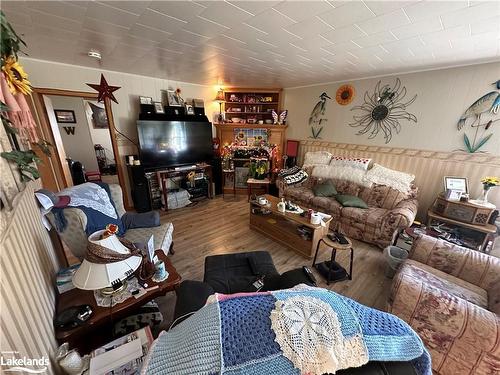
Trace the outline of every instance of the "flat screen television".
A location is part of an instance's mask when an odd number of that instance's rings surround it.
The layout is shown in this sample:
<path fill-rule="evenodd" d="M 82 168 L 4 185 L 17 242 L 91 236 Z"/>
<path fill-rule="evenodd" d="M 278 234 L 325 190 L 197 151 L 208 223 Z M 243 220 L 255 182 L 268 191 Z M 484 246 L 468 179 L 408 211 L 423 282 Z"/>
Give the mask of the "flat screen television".
<path fill-rule="evenodd" d="M 172 121 L 145 121 L 139 120 L 137 124 L 140 148 L 140 153 L 141 163 L 146 167 L 163 167 L 178 166 L 202 162 L 206 162 L 212 159 L 213 155 L 212 142 L 212 124 L 208 122 Z"/>

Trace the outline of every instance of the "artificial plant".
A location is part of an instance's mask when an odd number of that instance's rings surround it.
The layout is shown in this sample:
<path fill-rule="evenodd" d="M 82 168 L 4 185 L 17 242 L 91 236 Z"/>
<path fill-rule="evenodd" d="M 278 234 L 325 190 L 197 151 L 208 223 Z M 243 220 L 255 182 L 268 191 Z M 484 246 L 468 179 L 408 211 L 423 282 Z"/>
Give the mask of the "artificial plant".
<path fill-rule="evenodd" d="M 31 84 L 27 79 L 27 75 L 18 61 L 18 54 L 23 46 L 27 45 L 15 31 L 7 20 L 5 14 L 0 9 L 0 39 L 1 37 L 0 51 L 1 67 L 2 73 L 7 81 L 8 87 L 12 94 L 25 95 L 31 93 Z M 32 149 L 20 150 L 16 149 L 14 150 L 0 153 L 0 156 L 12 162 L 17 164 L 20 175 L 23 182 L 39 178 L 40 174 L 34 164 L 42 162 Z M 0 115 L 2 123 L 7 133 L 11 135 L 13 142 L 15 148 L 19 148 L 16 139 L 16 134 L 19 135 L 19 132 L 7 115 L 10 109 L 6 104 L 0 101 Z M 32 144 L 38 146 L 42 152 L 49 156 L 51 144 L 43 139 L 32 143 Z M 28 145 L 31 144 L 29 140 L 25 140 Z"/>

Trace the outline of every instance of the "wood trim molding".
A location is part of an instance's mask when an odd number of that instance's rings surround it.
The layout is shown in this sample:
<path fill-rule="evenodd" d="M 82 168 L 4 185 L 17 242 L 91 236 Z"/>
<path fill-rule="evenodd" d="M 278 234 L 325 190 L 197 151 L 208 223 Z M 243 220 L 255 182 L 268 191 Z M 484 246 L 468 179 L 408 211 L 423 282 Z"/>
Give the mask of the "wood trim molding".
<path fill-rule="evenodd" d="M 432 159 L 444 160 L 452 162 L 464 162 L 482 164 L 487 164 L 495 166 L 500 166 L 500 156 L 483 153 L 475 153 L 473 154 L 461 151 L 449 152 L 432 151 L 413 149 L 400 148 L 380 146 L 371 146 L 354 144 L 340 143 L 312 140 L 300 140 L 300 144 L 299 148 L 306 148 L 315 147 L 328 149 L 329 148 L 342 149 L 352 151 L 385 154 Z"/>

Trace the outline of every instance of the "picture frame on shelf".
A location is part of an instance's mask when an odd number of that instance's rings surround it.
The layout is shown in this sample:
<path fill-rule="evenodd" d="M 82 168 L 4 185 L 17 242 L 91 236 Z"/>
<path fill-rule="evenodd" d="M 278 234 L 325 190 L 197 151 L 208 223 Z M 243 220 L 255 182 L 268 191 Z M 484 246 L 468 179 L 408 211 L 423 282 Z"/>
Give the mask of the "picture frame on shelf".
<path fill-rule="evenodd" d="M 140 104 L 151 105 L 153 105 L 153 101 L 152 97 L 139 96 L 139 98 Z"/>
<path fill-rule="evenodd" d="M 163 105 L 161 102 L 154 102 L 154 112 L 157 114 L 164 114 L 165 112 Z"/>
<path fill-rule="evenodd" d="M 445 195 L 445 199 L 451 201 L 460 201 L 460 199 L 462 196 L 462 191 L 458 190 L 451 189 L 447 189 Z"/>
<path fill-rule="evenodd" d="M 179 96 L 178 96 L 174 90 L 167 90 L 166 93 L 167 98 L 167 102 L 168 106 L 175 107 L 181 107 L 184 105 L 183 104 Z"/>
<path fill-rule="evenodd" d="M 468 179 L 465 177 L 449 176 L 445 176 L 444 179 L 444 191 L 447 192 L 447 190 L 455 190 L 459 191 L 464 194 L 469 194 Z"/>
<path fill-rule="evenodd" d="M 76 122 L 75 112 L 72 110 L 67 110 L 55 109 L 54 112 L 58 123 L 76 123 L 77 121 Z"/>
<path fill-rule="evenodd" d="M 192 105 L 188 104 L 185 105 L 186 109 L 186 114 L 189 115 L 193 115 L 195 114 L 194 109 L 194 107 Z"/>

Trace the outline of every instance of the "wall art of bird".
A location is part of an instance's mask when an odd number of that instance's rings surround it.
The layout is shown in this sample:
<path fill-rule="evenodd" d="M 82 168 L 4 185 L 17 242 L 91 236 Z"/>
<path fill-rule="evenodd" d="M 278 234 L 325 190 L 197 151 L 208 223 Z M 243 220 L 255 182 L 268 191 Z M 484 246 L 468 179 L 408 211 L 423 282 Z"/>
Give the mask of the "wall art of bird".
<path fill-rule="evenodd" d="M 495 81 L 497 82 L 492 83 L 492 85 L 495 85 L 497 89 L 499 89 L 500 91 L 500 80 Z"/>
<path fill-rule="evenodd" d="M 309 125 L 311 126 L 312 134 L 312 138 L 318 138 L 320 133 L 323 130 L 322 123 L 327 121 L 328 119 L 321 117 L 325 115 L 326 107 L 326 100 L 332 98 L 324 91 L 319 97 L 320 99 L 315 106 L 312 111 L 309 118 Z"/>

